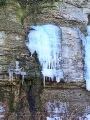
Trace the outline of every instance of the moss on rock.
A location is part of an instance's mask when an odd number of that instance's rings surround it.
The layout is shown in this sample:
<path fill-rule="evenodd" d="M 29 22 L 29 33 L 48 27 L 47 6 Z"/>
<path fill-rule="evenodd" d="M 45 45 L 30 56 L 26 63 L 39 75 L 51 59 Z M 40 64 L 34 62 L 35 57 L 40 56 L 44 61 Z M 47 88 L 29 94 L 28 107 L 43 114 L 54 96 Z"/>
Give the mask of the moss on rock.
<path fill-rule="evenodd" d="M 6 1 L 7 0 L 0 0 L 0 5 L 4 5 Z"/>

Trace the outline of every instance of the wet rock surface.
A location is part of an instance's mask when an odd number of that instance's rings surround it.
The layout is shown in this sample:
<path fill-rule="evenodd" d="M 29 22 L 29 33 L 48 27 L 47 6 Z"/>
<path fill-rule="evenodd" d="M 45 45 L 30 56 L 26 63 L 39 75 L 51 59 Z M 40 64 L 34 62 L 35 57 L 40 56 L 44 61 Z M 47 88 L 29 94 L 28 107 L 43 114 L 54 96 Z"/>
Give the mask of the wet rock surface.
<path fill-rule="evenodd" d="M 24 91 L 26 90 L 21 91 L 20 88 L 20 87 L 17 83 L 17 86 L 9 85 L 10 86 L 6 85 L 8 86 L 3 85 L 2 87 L 0 84 L 0 120 L 25 120 L 25 119 L 29 120 L 30 119 L 29 104 L 28 106 L 27 96 L 27 92 Z"/>
<path fill-rule="evenodd" d="M 89 120 L 88 117 L 90 114 L 90 103 L 89 99 L 90 97 L 90 93 L 88 92 L 84 89 L 78 88 L 77 87 L 73 89 L 59 89 L 45 88 L 42 93 L 41 97 L 43 109 L 42 113 L 44 117 L 49 118 L 55 119 L 56 116 L 59 119 L 65 120 L 68 119 L 78 120 L 82 119 L 85 120 L 85 119 Z"/>
<path fill-rule="evenodd" d="M 40 95 L 42 91 L 42 85 L 41 80 L 37 78 L 38 79 L 28 81 L 24 81 L 24 82 L 23 86 L 20 81 L 16 82 L 16 84 L 12 84 L 10 85 L 11 84 L 6 85 L 4 84 L 0 85 L 0 120 L 39 120 L 41 113 L 41 102 Z"/>
<path fill-rule="evenodd" d="M 83 60 L 84 58 L 83 59 L 82 48 L 82 40 L 80 38 L 78 29 L 74 28 L 64 27 L 60 28 L 62 29 L 62 67 L 64 74 L 64 81 L 67 82 L 73 82 L 71 81 L 76 82 L 74 81 L 81 82 L 79 81 L 83 82 L 84 80 L 83 72 L 84 72 Z"/>
<path fill-rule="evenodd" d="M 12 106 L 13 102 L 14 97 L 13 99 L 12 87 L 7 87 L 9 86 L 5 87 L 7 86 L 0 86 L 0 106 L 1 110 L 0 114 L 1 116 L 1 120 L 7 120 L 10 114 L 13 110 L 13 106 L 12 108 L 13 104 Z"/>

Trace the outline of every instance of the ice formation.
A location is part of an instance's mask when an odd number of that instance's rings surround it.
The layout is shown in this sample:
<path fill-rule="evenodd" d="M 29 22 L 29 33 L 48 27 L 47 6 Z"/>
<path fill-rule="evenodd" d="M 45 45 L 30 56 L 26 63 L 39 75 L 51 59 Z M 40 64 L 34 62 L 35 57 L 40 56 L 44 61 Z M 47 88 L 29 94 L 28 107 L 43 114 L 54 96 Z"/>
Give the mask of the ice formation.
<path fill-rule="evenodd" d="M 3 106 L 1 104 L 0 107 L 0 119 L 2 120 L 3 117 L 4 119 L 4 113 L 3 115 L 4 111 L 5 111 Z"/>
<path fill-rule="evenodd" d="M 9 76 L 9 80 L 12 81 L 13 79 L 13 72 L 14 74 L 13 70 L 14 71 L 13 67 L 9 66 L 8 70 Z"/>
<path fill-rule="evenodd" d="M 25 43 L 31 53 L 31 56 L 36 50 L 37 56 L 42 67 L 42 72 L 44 79 L 44 83 L 45 85 L 45 81 L 46 77 L 48 77 L 52 79 L 52 81 L 55 77 L 57 82 L 59 82 L 62 77 L 63 79 L 63 73 L 61 67 L 61 29 L 58 27 L 54 25 L 48 24 L 49 25 L 35 26 L 31 26 L 29 27 L 33 29 L 29 31 L 28 35 L 28 39 Z"/>
<path fill-rule="evenodd" d="M 90 90 L 90 51 L 89 53 L 90 47 L 90 25 L 87 26 L 87 32 L 88 34 L 85 38 L 85 35 L 79 31 L 80 38 L 81 38 L 83 42 L 82 41 L 83 45 L 83 49 L 84 61 L 84 76 L 86 83 L 86 88 L 89 92 Z"/>
<path fill-rule="evenodd" d="M 86 88 L 89 92 L 90 90 L 90 51 L 89 53 L 90 47 L 90 26 L 87 26 L 87 30 L 88 36 L 87 34 L 86 39 L 84 43 L 85 45 L 85 76 L 86 84 Z"/>
<path fill-rule="evenodd" d="M 15 61 L 16 65 L 15 69 L 14 66 L 9 66 L 8 71 L 9 75 L 9 79 L 10 81 L 13 80 L 13 75 L 15 72 L 16 78 L 17 80 L 17 75 L 22 75 L 22 83 L 23 85 L 25 74 L 26 76 L 26 72 L 20 70 L 23 69 L 19 67 L 19 62 L 17 61 Z"/>
<path fill-rule="evenodd" d="M 19 67 L 19 62 L 18 61 L 14 61 L 16 62 L 16 69 L 15 67 L 14 71 L 16 75 L 21 73 L 21 69 L 23 69 Z"/>
<path fill-rule="evenodd" d="M 22 78 L 22 85 L 23 85 L 25 74 L 26 76 L 26 72 L 21 72 Z"/>

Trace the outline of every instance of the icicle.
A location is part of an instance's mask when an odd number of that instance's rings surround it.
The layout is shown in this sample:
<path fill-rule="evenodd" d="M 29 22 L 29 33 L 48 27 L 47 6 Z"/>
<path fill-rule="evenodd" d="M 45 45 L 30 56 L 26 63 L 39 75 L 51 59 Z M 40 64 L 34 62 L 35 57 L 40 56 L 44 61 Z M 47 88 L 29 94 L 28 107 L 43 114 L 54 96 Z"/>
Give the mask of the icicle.
<path fill-rule="evenodd" d="M 23 69 L 19 67 L 19 63 L 20 62 L 16 61 L 16 68 L 14 70 L 15 75 L 16 73 L 16 78 L 17 80 L 17 75 L 21 74 L 21 69 Z"/>
<path fill-rule="evenodd" d="M 21 72 L 22 78 L 22 86 L 24 81 L 24 77 L 26 74 L 26 72 Z"/>
<path fill-rule="evenodd" d="M 16 61 L 16 69 L 20 68 L 19 67 L 19 63 L 20 62 Z"/>
<path fill-rule="evenodd" d="M 83 43 L 84 43 L 85 47 L 85 56 L 84 60 L 85 62 L 85 66 L 83 67 L 85 67 L 84 71 L 85 69 L 84 73 L 85 73 L 86 87 L 87 90 L 90 91 L 90 51 L 89 53 L 90 49 L 90 26 L 87 26 L 87 30 L 88 36 L 86 36 L 86 38 Z"/>
<path fill-rule="evenodd" d="M 13 69 L 10 65 L 8 69 L 9 76 L 9 80 L 12 81 L 13 81 L 13 72 L 14 74 Z"/>

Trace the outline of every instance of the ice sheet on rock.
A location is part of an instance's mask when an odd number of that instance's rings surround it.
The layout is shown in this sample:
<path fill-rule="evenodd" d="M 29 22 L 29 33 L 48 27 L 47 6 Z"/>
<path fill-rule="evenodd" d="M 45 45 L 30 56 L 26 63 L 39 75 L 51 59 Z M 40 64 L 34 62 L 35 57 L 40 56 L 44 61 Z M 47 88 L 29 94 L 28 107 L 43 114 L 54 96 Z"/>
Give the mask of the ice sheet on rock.
<path fill-rule="evenodd" d="M 89 53 L 90 47 L 90 36 L 88 36 L 86 37 L 85 48 L 85 76 L 86 84 L 86 88 L 89 92 L 90 90 L 90 51 Z"/>
<path fill-rule="evenodd" d="M 4 117 L 3 112 L 5 111 L 3 106 L 1 104 L 0 106 L 0 119 L 2 119 Z"/>
<path fill-rule="evenodd" d="M 30 30 L 29 34 L 28 35 L 29 40 L 30 41 L 26 42 L 26 45 L 31 53 L 31 56 L 35 51 L 37 52 L 37 56 L 42 67 L 42 73 L 44 77 L 45 79 L 45 77 L 49 77 L 53 80 L 54 76 L 55 77 L 57 82 L 59 82 L 62 77 L 63 79 L 63 73 L 61 67 L 61 32 L 60 28 L 54 25 L 48 24 L 49 25 L 35 26 L 29 26 L 35 30 Z"/>
<path fill-rule="evenodd" d="M 84 77 L 86 81 L 86 88 L 89 92 L 90 90 L 90 26 L 87 26 L 87 31 L 88 35 L 85 37 L 84 35 L 80 33 L 79 35 L 82 40 L 83 45 L 84 59 Z"/>

